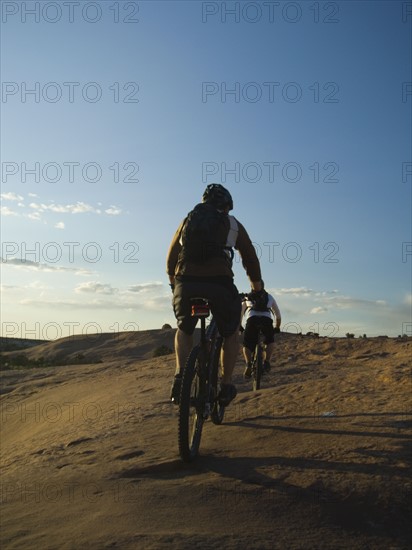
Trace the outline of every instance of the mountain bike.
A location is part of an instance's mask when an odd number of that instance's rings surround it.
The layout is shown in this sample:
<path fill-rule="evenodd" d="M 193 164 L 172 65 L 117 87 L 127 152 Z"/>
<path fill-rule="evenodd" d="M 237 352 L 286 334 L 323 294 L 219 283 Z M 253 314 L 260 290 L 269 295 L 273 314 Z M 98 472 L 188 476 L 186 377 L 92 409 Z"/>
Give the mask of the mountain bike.
<path fill-rule="evenodd" d="M 206 319 L 210 314 L 210 306 L 207 299 L 201 298 L 193 298 L 191 315 L 201 320 L 200 341 L 191 351 L 183 371 L 179 406 L 178 435 L 179 452 L 183 461 L 191 463 L 198 455 L 204 421 L 210 417 L 214 424 L 221 424 L 224 417 L 225 407 L 218 401 L 220 371 L 220 353 L 223 340 L 218 331 L 213 315 L 206 329 Z"/>
<path fill-rule="evenodd" d="M 252 377 L 253 391 L 256 391 L 260 389 L 265 353 L 266 344 L 265 343 L 265 338 L 262 327 L 259 323 L 257 326 L 258 334 L 257 343 L 253 352 L 251 360 L 252 364 Z M 240 295 L 242 300 L 246 300 L 250 296 L 246 293 L 241 293 Z"/>
<path fill-rule="evenodd" d="M 262 373 L 263 373 L 263 368 L 265 347 L 265 337 L 263 333 L 260 325 L 258 325 L 258 340 L 254 351 L 252 355 L 252 371 L 253 391 L 256 391 L 260 389 Z"/>

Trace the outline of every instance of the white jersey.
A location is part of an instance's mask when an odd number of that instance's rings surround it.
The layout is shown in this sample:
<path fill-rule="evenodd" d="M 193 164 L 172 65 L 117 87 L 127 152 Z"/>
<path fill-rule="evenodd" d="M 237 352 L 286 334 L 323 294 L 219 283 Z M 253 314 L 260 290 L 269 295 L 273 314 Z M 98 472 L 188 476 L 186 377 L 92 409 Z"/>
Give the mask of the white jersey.
<path fill-rule="evenodd" d="M 280 311 L 275 299 L 272 295 L 268 294 L 268 301 L 267 303 L 268 311 L 257 311 L 252 309 L 254 303 L 249 300 L 242 301 L 242 309 L 241 320 L 244 316 L 245 323 L 251 316 L 259 316 L 268 317 L 272 319 L 280 319 L 281 317 Z"/>

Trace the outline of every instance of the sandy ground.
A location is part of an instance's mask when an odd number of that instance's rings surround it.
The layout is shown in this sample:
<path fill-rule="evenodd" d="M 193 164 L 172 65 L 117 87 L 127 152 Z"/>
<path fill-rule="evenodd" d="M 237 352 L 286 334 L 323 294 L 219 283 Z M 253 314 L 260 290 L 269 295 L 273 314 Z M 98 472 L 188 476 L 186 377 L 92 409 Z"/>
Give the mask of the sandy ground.
<path fill-rule="evenodd" d="M 412 339 L 369 338 L 365 339 L 314 338 L 280 334 L 272 371 L 263 379 L 263 390 L 251 392 L 251 383 L 242 380 L 243 365 L 240 354 L 235 377 L 238 393 L 221 426 L 205 423 L 199 459 L 191 466 L 180 462 L 177 447 L 177 411 L 168 399 L 174 364 L 173 356 L 152 358 L 153 349 L 160 344 L 172 345 L 174 331 L 158 330 L 97 337 L 73 337 L 35 346 L 23 352 L 33 358 L 43 357 L 68 360 L 81 354 L 85 359 L 99 363 L 2 372 L 1 487 L 1 543 L 3 549 L 163 549 L 170 548 L 183 549 L 406 549 L 411 547 L 410 517 L 412 492 L 411 469 L 411 362 Z"/>

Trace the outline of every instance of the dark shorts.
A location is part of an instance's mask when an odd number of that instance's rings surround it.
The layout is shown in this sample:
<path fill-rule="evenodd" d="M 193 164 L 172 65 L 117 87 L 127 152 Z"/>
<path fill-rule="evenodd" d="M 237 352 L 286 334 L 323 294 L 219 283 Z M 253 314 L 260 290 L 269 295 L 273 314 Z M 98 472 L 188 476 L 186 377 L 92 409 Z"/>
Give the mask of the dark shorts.
<path fill-rule="evenodd" d="M 187 334 L 193 334 L 198 319 L 191 316 L 191 298 L 198 297 L 202 297 L 208 299 L 212 313 L 220 333 L 224 337 L 229 336 L 235 332 L 238 328 L 240 323 L 241 309 L 241 300 L 236 287 L 230 278 L 222 278 L 210 283 L 210 278 L 204 280 L 199 279 L 181 280 L 176 279 L 173 297 L 173 307 L 179 330 L 180 329 Z"/>
<path fill-rule="evenodd" d="M 274 331 L 273 322 L 271 318 L 263 316 L 253 316 L 248 318 L 243 335 L 243 346 L 253 352 L 255 348 L 258 341 L 258 325 L 260 325 L 263 333 L 265 337 L 265 343 L 269 344 L 274 342 Z"/>

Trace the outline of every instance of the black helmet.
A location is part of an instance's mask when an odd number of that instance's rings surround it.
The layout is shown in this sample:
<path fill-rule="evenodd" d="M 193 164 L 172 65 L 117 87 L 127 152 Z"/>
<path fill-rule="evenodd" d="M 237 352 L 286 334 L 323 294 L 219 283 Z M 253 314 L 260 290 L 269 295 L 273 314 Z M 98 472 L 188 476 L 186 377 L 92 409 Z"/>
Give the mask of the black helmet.
<path fill-rule="evenodd" d="M 233 201 L 231 196 L 228 190 L 220 184 L 209 184 L 206 188 L 203 194 L 202 202 L 211 204 L 219 209 L 224 209 L 228 207 L 231 211 L 233 208 Z"/>

